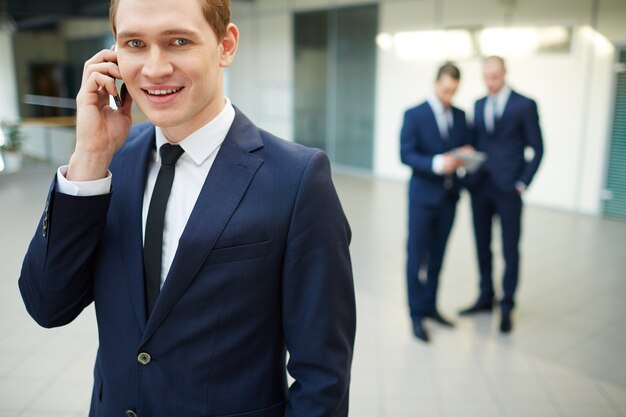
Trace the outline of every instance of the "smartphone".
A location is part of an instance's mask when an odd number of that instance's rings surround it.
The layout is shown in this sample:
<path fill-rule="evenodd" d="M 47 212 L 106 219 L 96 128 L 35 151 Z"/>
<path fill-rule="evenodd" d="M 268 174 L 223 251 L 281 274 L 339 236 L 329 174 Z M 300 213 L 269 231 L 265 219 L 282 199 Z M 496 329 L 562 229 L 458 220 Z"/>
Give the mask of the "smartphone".
<path fill-rule="evenodd" d="M 121 108 L 123 105 L 124 97 L 126 90 L 123 80 L 119 79 L 115 79 L 115 83 L 118 94 L 119 95 L 113 96 L 112 97 L 114 102 L 117 108 Z M 111 50 L 115 51 L 116 49 L 116 44 L 111 45 Z"/>
<path fill-rule="evenodd" d="M 118 93 L 118 95 L 114 96 L 112 96 L 114 101 L 117 108 L 121 108 L 123 105 L 124 98 L 126 91 L 126 89 L 123 80 L 117 79 L 115 79 L 115 83 Z"/>

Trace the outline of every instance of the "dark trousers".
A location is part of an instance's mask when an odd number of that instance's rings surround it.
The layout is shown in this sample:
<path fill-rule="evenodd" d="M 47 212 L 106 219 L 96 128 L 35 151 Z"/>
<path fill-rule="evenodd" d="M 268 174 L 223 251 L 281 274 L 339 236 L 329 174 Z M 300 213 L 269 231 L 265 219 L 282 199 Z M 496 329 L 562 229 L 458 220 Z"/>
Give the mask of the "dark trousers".
<path fill-rule="evenodd" d="M 500 303 L 502 313 L 510 313 L 514 307 L 515 292 L 518 284 L 519 268 L 519 243 L 521 231 L 522 200 L 517 191 L 503 192 L 494 185 L 490 177 L 486 177 L 471 193 L 474 230 L 480 276 L 480 288 L 479 303 L 493 303 L 494 293 L 492 274 L 493 257 L 491 248 L 493 219 L 496 215 L 500 220 L 502 239 L 502 247 L 505 264 L 502 286 L 503 294 Z"/>
<path fill-rule="evenodd" d="M 414 201 L 409 201 L 409 223 L 407 253 L 407 290 L 410 313 L 413 320 L 420 319 L 436 311 L 436 301 L 439 278 L 447 242 L 454 221 L 457 199 L 453 197 L 447 197 L 441 205 L 434 207 L 428 207 Z"/>

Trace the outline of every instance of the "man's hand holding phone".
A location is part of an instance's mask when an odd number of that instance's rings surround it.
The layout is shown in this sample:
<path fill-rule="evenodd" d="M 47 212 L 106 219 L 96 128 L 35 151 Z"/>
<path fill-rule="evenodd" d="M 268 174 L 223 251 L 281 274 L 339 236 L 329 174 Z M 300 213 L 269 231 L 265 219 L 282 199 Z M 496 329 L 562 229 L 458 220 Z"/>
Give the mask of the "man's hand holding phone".
<path fill-rule="evenodd" d="M 76 147 L 70 161 L 66 177 L 71 181 L 88 181 L 106 178 L 109 165 L 114 155 L 121 147 L 127 138 L 132 122 L 131 112 L 132 104 L 132 98 L 123 91 L 118 91 L 115 80 L 122 78 L 117 62 L 117 52 L 113 49 L 100 51 L 85 63 L 81 87 L 76 99 L 77 108 Z M 116 96 L 121 99 L 117 109 L 113 109 L 109 104 L 110 96 Z"/>

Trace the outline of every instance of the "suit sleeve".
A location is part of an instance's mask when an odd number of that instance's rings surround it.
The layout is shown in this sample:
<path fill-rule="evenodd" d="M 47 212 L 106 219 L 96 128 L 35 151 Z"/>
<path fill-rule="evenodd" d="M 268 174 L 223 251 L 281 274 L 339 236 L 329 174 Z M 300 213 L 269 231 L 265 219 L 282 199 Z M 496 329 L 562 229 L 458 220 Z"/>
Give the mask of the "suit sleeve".
<path fill-rule="evenodd" d="M 24 259 L 19 280 L 19 288 L 27 310 L 38 324 L 47 328 L 62 326 L 72 321 L 93 300 L 92 287 L 94 255 L 103 232 L 110 198 L 110 194 L 88 197 L 76 197 L 56 192 L 56 179 L 49 193 L 44 212 L 37 230 L 30 244 Z"/>
<path fill-rule="evenodd" d="M 289 398 L 284 417 L 346 417 L 348 413 L 349 385 L 356 321 L 355 299 L 349 247 L 351 232 L 331 179 L 329 160 L 323 152 L 317 151 L 309 160 L 302 176 L 289 229 L 283 269 L 283 325 L 286 347 L 290 356 L 287 366 L 289 373 L 296 380 L 289 389 Z"/>
<path fill-rule="evenodd" d="M 542 135 L 539 123 L 539 119 L 536 102 L 531 99 L 529 107 L 524 113 L 523 123 L 525 136 L 525 145 L 532 148 L 534 152 L 533 159 L 527 162 L 524 167 L 522 174 L 519 180 L 527 186 L 530 184 L 534 176 L 537 171 L 543 155 L 543 142 Z"/>
<path fill-rule="evenodd" d="M 406 112 L 404 116 L 404 120 L 401 132 L 400 142 L 401 161 L 410 167 L 414 170 L 423 174 L 435 175 L 432 169 L 432 165 L 433 155 L 424 154 L 419 151 L 421 138 L 415 117 L 412 116 L 410 112 Z"/>

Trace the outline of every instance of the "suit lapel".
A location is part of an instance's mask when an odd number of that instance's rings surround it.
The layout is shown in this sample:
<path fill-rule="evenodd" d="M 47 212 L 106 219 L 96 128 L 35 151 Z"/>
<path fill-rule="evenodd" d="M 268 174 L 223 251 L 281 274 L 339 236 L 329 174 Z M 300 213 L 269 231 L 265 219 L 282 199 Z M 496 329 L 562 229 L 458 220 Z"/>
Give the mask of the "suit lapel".
<path fill-rule="evenodd" d="M 120 227 L 119 234 L 122 238 L 121 246 L 128 289 L 139 326 L 143 330 L 147 324 L 143 262 L 142 212 L 144 192 L 150 155 L 154 142 L 154 125 L 146 125 L 145 130 L 141 131 L 135 141 L 126 147 L 119 156 L 120 173 L 115 175 L 120 175 L 121 180 L 117 184 L 119 190 L 113 189 L 113 192 L 124 196 L 125 200 L 122 213 L 120 213 Z"/>
<path fill-rule="evenodd" d="M 144 342 L 149 338 L 170 311 L 186 289 L 205 261 L 247 190 L 263 160 L 250 152 L 262 147 L 262 140 L 255 126 L 237 110 L 234 122 L 220 149 L 206 180 L 179 242 L 175 257 L 161 292 L 147 323 L 143 338 Z"/>

